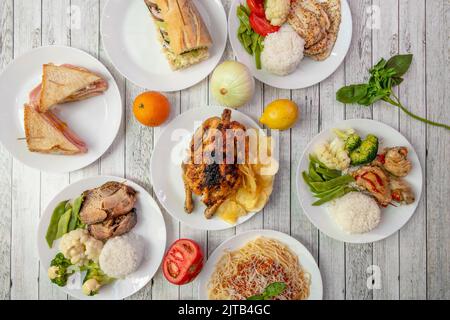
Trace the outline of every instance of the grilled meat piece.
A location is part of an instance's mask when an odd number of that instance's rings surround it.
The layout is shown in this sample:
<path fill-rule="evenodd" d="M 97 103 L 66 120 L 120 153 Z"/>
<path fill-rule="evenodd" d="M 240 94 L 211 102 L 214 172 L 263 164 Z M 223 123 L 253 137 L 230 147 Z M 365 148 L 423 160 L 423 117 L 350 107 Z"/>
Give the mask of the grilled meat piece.
<path fill-rule="evenodd" d="M 182 164 L 183 174 L 183 179 L 186 191 L 185 210 L 187 213 L 191 213 L 194 207 L 192 197 L 192 193 L 202 197 L 202 201 L 208 207 L 205 211 L 205 217 L 209 219 L 212 217 L 220 205 L 231 195 L 235 193 L 242 183 L 241 178 L 241 174 L 238 167 L 239 162 L 245 161 L 247 150 L 239 150 L 238 146 L 243 145 L 247 148 L 245 134 L 246 128 L 241 124 L 235 121 L 231 121 L 231 110 L 227 109 L 222 113 L 222 118 L 214 117 L 207 120 L 201 126 L 195 133 L 191 142 L 189 156 L 186 162 Z M 239 140 L 244 143 L 238 143 Z"/>
<path fill-rule="evenodd" d="M 408 175 L 412 168 L 412 164 L 410 160 L 407 159 L 408 151 L 407 147 L 395 147 L 393 148 L 386 148 L 382 151 L 372 163 L 372 164 L 380 167 L 387 171 L 390 174 L 397 177 L 404 177 Z"/>
<path fill-rule="evenodd" d="M 162 22 L 164 21 L 163 17 L 161 13 L 161 10 L 155 2 L 150 0 L 144 0 L 149 10 L 154 18 L 158 21 Z"/>
<path fill-rule="evenodd" d="M 110 237 L 118 235 L 116 230 L 125 230 L 129 231 L 136 223 L 130 223 L 133 221 L 132 216 L 136 221 L 135 213 L 131 213 L 137 199 L 136 191 L 132 188 L 122 183 L 112 181 L 94 189 L 88 190 L 83 193 L 84 199 L 80 212 L 80 220 L 85 224 L 87 224 L 92 235 L 98 239 L 105 240 L 104 236 L 99 234 L 110 234 Z M 106 227 L 106 231 L 99 231 L 101 226 Z M 123 227 L 126 225 L 132 225 L 131 228 Z"/>
<path fill-rule="evenodd" d="M 305 47 L 308 48 L 319 42 L 321 40 L 326 36 L 326 29 L 325 31 L 315 13 L 310 11 L 301 5 L 297 5 L 292 8 L 290 13 L 288 17 L 288 21 L 291 26 L 305 41 Z"/>
<path fill-rule="evenodd" d="M 391 203 L 392 199 L 389 176 L 378 166 L 365 166 L 352 173 L 356 181 L 357 185 L 365 189 L 377 200 L 379 204 L 383 206 L 387 206 Z"/>
<path fill-rule="evenodd" d="M 392 196 L 393 200 L 402 204 L 406 204 L 408 205 L 414 203 L 415 199 L 415 196 L 410 185 L 405 181 L 401 178 L 391 177 L 390 181 L 390 185 L 392 192 Z"/>
<path fill-rule="evenodd" d="M 127 214 L 114 218 L 110 218 L 100 223 L 89 225 L 88 229 L 91 235 L 98 240 L 105 241 L 113 237 L 119 236 L 129 232 L 136 225 L 137 221 L 137 217 L 135 209 Z"/>
<path fill-rule="evenodd" d="M 407 147 L 397 147 L 393 148 L 389 148 L 384 150 L 384 157 L 382 157 L 383 161 L 382 165 L 384 169 L 394 176 L 400 177 L 404 177 L 408 175 L 412 168 L 412 164 L 410 160 L 407 159 L 408 151 Z"/>

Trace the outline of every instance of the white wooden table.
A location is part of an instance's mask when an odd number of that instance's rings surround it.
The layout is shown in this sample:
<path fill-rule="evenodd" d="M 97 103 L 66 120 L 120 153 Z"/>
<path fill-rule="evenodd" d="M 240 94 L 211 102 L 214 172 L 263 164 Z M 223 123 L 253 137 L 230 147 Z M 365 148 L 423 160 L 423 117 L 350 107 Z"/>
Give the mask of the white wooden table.
<path fill-rule="evenodd" d="M 371 108 L 342 105 L 335 100 L 335 91 L 345 84 L 360 82 L 367 69 L 381 57 L 388 57 L 399 52 L 414 54 L 414 62 L 405 82 L 399 89 L 400 98 L 414 113 L 450 124 L 450 0 L 349 0 L 354 21 L 353 43 L 344 64 L 328 80 L 308 89 L 291 91 L 279 90 L 258 83 L 254 100 L 242 110 L 257 120 L 265 104 L 280 97 L 294 99 L 302 108 L 302 119 L 295 128 L 281 134 L 281 169 L 277 177 L 274 193 L 264 212 L 239 227 L 221 232 L 204 232 L 191 229 L 166 216 L 169 243 L 180 237 L 193 238 L 202 244 L 205 252 L 210 253 L 224 240 L 244 230 L 263 228 L 278 230 L 292 235 L 308 247 L 318 261 L 324 280 L 324 298 L 332 299 L 450 299 L 450 133 L 412 120 L 392 107 L 379 104 Z M 144 90 L 133 85 L 111 67 L 100 41 L 99 22 L 106 0 L 0 0 L 0 71 L 16 57 L 35 47 L 57 44 L 80 48 L 98 57 L 113 72 L 122 93 L 125 115 L 120 134 L 111 148 L 101 159 L 86 169 L 62 175 L 40 172 L 21 165 L 0 145 L 0 299 L 68 299 L 47 280 L 46 270 L 39 264 L 35 241 L 39 217 L 47 203 L 61 188 L 82 178 L 100 174 L 122 176 L 137 182 L 151 191 L 149 167 L 153 147 L 159 131 L 140 126 L 132 115 L 131 104 L 135 96 Z M 403 229 L 384 241 L 363 245 L 349 245 L 330 239 L 312 226 L 300 208 L 295 191 L 295 170 L 303 149 L 316 133 L 344 118 L 373 118 L 384 122 L 398 129 L 411 141 L 419 155 L 424 171 L 424 192 L 417 212 Z M 195 299 L 197 295 L 197 282 L 179 288 L 169 284 L 159 272 L 150 284 L 131 299 Z M 208 104 L 211 98 L 207 79 L 190 89 L 168 95 L 176 115 L 190 108 Z M 369 289 L 366 282 L 371 274 L 367 269 L 373 265 L 378 266 L 381 288 Z M 224 58 L 232 59 L 232 51 L 228 48 Z M 222 0 L 227 11 L 231 0 Z"/>

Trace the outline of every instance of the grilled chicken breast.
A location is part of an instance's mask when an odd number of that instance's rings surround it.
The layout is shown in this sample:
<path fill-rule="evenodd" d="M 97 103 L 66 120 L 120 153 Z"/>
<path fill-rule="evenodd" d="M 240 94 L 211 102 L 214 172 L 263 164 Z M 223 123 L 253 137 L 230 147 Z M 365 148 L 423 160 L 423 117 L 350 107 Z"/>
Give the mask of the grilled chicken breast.
<path fill-rule="evenodd" d="M 377 166 L 364 166 L 352 174 L 355 178 L 357 185 L 365 189 L 377 200 L 380 205 L 384 206 L 388 206 L 392 201 L 392 197 L 390 183 L 390 178 L 381 168 Z"/>

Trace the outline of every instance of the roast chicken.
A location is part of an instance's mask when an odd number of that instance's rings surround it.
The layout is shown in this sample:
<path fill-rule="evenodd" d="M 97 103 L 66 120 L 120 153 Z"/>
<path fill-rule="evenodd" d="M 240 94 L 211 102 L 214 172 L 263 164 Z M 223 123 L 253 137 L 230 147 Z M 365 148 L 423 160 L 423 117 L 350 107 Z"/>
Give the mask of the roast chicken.
<path fill-rule="evenodd" d="M 84 199 L 80 212 L 80 221 L 87 225 L 91 235 L 97 239 L 104 241 L 116 236 L 119 236 L 128 232 L 137 224 L 137 217 L 134 208 L 137 197 L 136 191 L 132 188 L 122 183 L 112 181 L 94 189 L 88 190 L 83 193 Z"/>
<path fill-rule="evenodd" d="M 245 139 L 245 126 L 235 121 L 231 121 L 231 110 L 226 109 L 223 113 L 221 118 L 215 117 L 206 120 L 202 125 L 195 133 L 191 141 L 187 160 L 182 164 L 183 174 L 183 179 L 186 193 L 185 197 L 185 211 L 190 214 L 194 208 L 192 196 L 194 194 L 202 197 L 202 201 L 206 206 L 204 214 L 207 219 L 211 219 L 219 207 L 225 200 L 236 192 L 242 183 L 242 179 L 238 164 L 245 160 L 247 143 L 241 144 L 237 143 L 241 139 Z M 244 145 L 244 151 L 237 146 Z"/>

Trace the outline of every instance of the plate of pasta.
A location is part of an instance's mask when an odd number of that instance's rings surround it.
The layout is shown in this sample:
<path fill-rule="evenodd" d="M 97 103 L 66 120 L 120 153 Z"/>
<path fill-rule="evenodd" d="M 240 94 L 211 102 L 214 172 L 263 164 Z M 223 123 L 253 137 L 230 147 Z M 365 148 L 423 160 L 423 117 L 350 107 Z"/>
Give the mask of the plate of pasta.
<path fill-rule="evenodd" d="M 209 258 L 199 278 L 199 300 L 321 300 L 323 295 L 323 288 L 321 274 L 313 256 L 300 242 L 288 235 L 280 232 L 269 230 L 253 230 L 234 236 L 220 245 Z"/>

